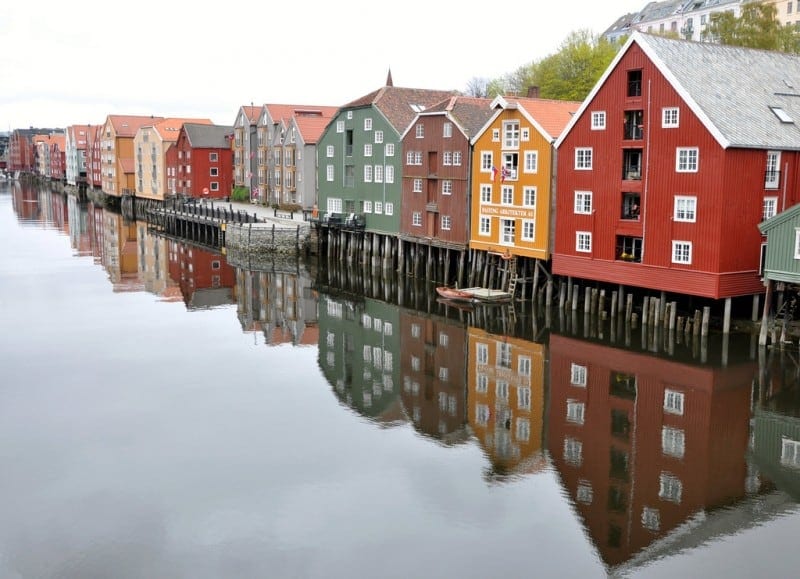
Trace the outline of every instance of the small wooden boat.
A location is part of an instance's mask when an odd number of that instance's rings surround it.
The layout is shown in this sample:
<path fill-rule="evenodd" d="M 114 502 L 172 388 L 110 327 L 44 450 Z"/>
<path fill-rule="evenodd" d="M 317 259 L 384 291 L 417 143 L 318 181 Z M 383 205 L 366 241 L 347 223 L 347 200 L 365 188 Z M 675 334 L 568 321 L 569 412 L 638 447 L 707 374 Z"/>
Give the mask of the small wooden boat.
<path fill-rule="evenodd" d="M 436 287 L 436 291 L 441 298 L 454 301 L 469 302 L 477 301 L 472 293 L 457 289 L 444 286 L 440 286 Z"/>

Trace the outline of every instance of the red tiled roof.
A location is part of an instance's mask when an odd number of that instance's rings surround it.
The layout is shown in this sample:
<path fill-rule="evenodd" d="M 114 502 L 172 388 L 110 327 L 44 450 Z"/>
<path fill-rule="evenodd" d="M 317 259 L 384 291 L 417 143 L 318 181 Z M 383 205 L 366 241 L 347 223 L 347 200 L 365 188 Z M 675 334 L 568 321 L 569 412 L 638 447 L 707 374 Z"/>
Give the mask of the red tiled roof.
<path fill-rule="evenodd" d="M 554 139 L 559 137 L 583 102 L 533 98 L 511 97 L 503 97 L 510 102 L 517 102 L 530 116 L 536 120 L 549 135 Z"/>

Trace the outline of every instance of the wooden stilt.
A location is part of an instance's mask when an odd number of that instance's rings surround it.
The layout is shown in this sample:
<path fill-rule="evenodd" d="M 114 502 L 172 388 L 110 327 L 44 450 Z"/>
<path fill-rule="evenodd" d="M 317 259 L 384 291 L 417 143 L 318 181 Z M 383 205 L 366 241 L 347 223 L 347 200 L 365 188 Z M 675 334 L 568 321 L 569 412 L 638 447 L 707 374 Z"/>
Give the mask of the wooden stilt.
<path fill-rule="evenodd" d="M 731 317 L 732 299 L 733 298 L 729 297 L 725 299 L 724 311 L 723 326 L 723 334 L 727 335 L 730 331 L 731 321 Z"/>
<path fill-rule="evenodd" d="M 759 341 L 759 346 L 763 347 L 767 345 L 769 312 L 773 288 L 773 283 L 771 280 L 767 280 L 766 285 L 766 292 L 762 314 Z"/>

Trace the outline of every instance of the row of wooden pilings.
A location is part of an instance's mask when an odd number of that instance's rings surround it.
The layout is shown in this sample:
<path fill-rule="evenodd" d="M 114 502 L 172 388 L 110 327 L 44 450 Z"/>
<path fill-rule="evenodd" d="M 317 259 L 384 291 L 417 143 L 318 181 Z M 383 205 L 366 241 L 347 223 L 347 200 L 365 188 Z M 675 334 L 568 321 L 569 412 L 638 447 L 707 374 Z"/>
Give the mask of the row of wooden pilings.
<path fill-rule="evenodd" d="M 510 281 L 507 260 L 498 254 L 480 250 L 444 247 L 417 240 L 408 240 L 378 233 L 346 228 L 324 227 L 318 241 L 324 245 L 324 254 L 331 263 L 359 264 L 365 269 L 380 269 L 457 287 L 472 287 L 476 286 L 506 290 Z M 588 314 L 615 318 L 622 314 L 626 323 L 640 322 L 644 325 L 663 325 L 666 330 L 704 336 L 709 332 L 711 310 L 709 306 L 694 310 L 693 315 L 679 316 L 677 301 L 667 301 L 664 291 L 660 297 L 644 296 L 639 310 L 634 303 L 635 292 L 626 292 L 622 285 L 608 297 L 607 290 L 584 285 L 582 300 L 580 286 L 571 279 L 552 276 L 541 260 L 520 257 L 516 273 L 516 299 L 530 299 L 548 308 L 553 307 L 556 288 L 558 289 L 558 308 L 577 311 L 582 308 Z M 728 321 L 730 304 L 728 300 L 725 314 Z"/>

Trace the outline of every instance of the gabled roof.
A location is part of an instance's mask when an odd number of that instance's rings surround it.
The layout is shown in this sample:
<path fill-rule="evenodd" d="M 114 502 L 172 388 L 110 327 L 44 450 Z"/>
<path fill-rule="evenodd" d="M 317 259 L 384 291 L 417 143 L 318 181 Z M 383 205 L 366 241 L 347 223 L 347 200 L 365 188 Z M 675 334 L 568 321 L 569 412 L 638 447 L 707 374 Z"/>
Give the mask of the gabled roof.
<path fill-rule="evenodd" d="M 794 219 L 800 215 L 800 204 L 797 204 L 775 215 L 771 218 L 758 224 L 759 231 L 763 234 L 766 234 L 783 224 Z"/>
<path fill-rule="evenodd" d="M 491 104 L 493 114 L 483 129 L 473 137 L 473 144 L 504 110 L 511 109 L 517 109 L 551 144 L 559 137 L 581 106 L 581 101 L 567 101 L 548 99 L 505 96 L 497 96 Z"/>
<path fill-rule="evenodd" d="M 469 140 L 483 128 L 493 113 L 491 107 L 492 99 L 455 95 L 428 108 L 418 116 L 447 115 Z M 411 124 L 406 130 L 410 130 Z"/>
<path fill-rule="evenodd" d="M 323 105 L 269 104 L 264 105 L 274 123 L 285 127 L 293 121 L 305 144 L 316 144 L 324 130 L 338 111 L 340 107 Z"/>
<path fill-rule="evenodd" d="M 209 119 L 176 118 L 167 118 L 154 124 L 153 127 L 163 141 L 172 142 L 176 141 L 181 128 L 187 122 L 198 124 L 204 124 L 209 125 L 213 122 Z"/>
<path fill-rule="evenodd" d="M 183 124 L 183 129 L 192 148 L 213 148 L 217 149 L 226 148 L 230 148 L 229 136 L 234 132 L 234 126 L 198 124 L 188 122 Z"/>
<path fill-rule="evenodd" d="M 457 95 L 457 91 L 449 91 L 426 89 L 403 88 L 391 86 L 385 86 L 343 106 L 342 109 L 361 108 L 371 106 L 379 110 L 401 136 L 419 113 L 449 97 Z"/>
<path fill-rule="evenodd" d="M 143 126 L 154 123 L 163 119 L 163 117 L 127 115 L 108 115 L 106 122 L 110 122 L 113 127 L 117 137 L 128 137 L 133 138 L 138 130 Z"/>
<path fill-rule="evenodd" d="M 304 143 L 308 145 L 317 143 L 325 129 L 333 116 L 296 116 L 291 119 L 301 136 Z"/>
<path fill-rule="evenodd" d="M 261 108 L 260 106 L 255 106 L 252 105 L 248 106 L 242 106 L 240 109 L 240 113 L 244 113 L 248 120 L 251 125 L 253 125 L 257 123 Z M 239 116 L 237 113 L 237 120 Z"/>
<path fill-rule="evenodd" d="M 792 150 L 800 150 L 800 56 L 783 53 L 716 44 L 673 39 L 638 32 L 634 32 L 588 96 L 580 110 L 556 144 L 558 146 L 634 43 L 638 45 L 701 121 L 722 147 Z"/>

